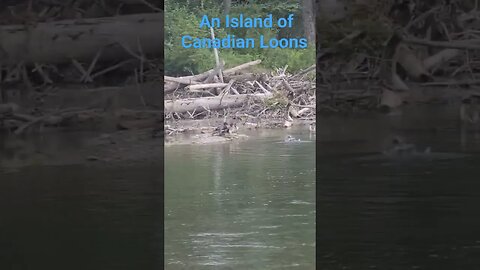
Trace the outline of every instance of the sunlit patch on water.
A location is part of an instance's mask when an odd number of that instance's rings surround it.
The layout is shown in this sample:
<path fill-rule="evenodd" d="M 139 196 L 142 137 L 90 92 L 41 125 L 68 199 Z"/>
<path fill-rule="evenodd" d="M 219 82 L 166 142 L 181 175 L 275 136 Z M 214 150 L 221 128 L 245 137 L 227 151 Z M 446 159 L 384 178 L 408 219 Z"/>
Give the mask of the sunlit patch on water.
<path fill-rule="evenodd" d="M 286 247 L 271 246 L 259 244 L 229 244 L 227 245 L 210 245 L 210 247 L 219 248 L 256 248 L 277 249 L 282 249 Z"/>
<path fill-rule="evenodd" d="M 310 205 L 315 204 L 310 202 L 298 200 L 294 200 L 290 202 L 289 203 L 289 204 L 298 205 Z"/>
<path fill-rule="evenodd" d="M 258 226 L 255 228 L 262 229 L 274 229 L 279 228 L 282 226 L 280 225 L 273 225 L 269 226 Z"/>
<path fill-rule="evenodd" d="M 190 235 L 190 236 L 197 237 L 218 237 L 222 238 L 227 237 L 233 237 L 231 238 L 238 237 L 242 237 L 246 235 L 258 234 L 257 233 L 259 232 L 248 232 L 246 233 L 199 233 L 194 235 Z"/>

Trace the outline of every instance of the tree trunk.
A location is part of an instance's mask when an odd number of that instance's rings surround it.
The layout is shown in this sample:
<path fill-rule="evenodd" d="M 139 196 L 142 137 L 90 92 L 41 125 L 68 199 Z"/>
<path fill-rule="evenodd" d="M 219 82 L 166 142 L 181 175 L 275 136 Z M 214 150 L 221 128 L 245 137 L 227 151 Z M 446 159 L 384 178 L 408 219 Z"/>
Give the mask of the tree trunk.
<path fill-rule="evenodd" d="M 308 41 L 314 43 L 315 41 L 315 25 L 314 4 L 313 0 L 301 0 L 302 12 L 302 17 L 305 35 Z"/>
<path fill-rule="evenodd" d="M 224 8 L 224 15 L 228 15 L 230 11 L 231 5 L 231 0 L 223 0 Z"/>
<path fill-rule="evenodd" d="M 93 59 L 98 51 L 102 48 L 101 60 L 131 58 L 134 53 L 138 57 L 142 52 L 147 55 L 160 55 L 163 51 L 163 27 L 163 13 L 149 13 L 112 17 L 77 20 L 69 20 L 44 23 L 40 23 L 34 26 L 14 25 L 0 27 L 0 64 L 13 65 L 20 63 L 50 63 L 54 64 L 70 62 L 73 58 L 79 61 Z"/>

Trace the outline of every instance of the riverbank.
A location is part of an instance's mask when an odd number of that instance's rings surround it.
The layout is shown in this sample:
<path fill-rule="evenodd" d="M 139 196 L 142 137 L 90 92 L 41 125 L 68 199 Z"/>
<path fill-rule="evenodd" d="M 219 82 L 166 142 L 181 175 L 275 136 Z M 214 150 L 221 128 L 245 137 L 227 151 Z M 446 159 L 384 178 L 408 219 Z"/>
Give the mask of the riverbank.
<path fill-rule="evenodd" d="M 480 55 L 475 41 L 476 37 L 469 34 L 479 30 L 478 18 L 472 17 L 474 11 L 473 6 L 463 3 L 423 2 L 410 5 L 408 1 L 396 1 L 396 3 L 375 3 L 366 1 L 355 5 L 340 18 L 324 18 L 317 23 L 317 35 L 322 37 L 320 51 L 317 55 L 318 68 L 319 112 L 334 113 L 355 113 L 361 111 L 387 111 L 399 109 L 406 104 L 445 104 L 459 101 L 480 94 L 478 75 L 479 70 L 478 61 Z M 457 12 L 451 13 L 453 7 Z"/>
<path fill-rule="evenodd" d="M 252 139 L 256 136 L 255 132 L 263 133 L 263 131 L 274 130 L 300 131 L 314 133 L 310 127 L 315 122 L 315 118 L 311 119 L 301 119 L 295 120 L 287 129 L 285 126 L 285 121 L 281 119 L 261 119 L 256 122 L 235 122 L 236 129 L 234 132 L 220 136 L 214 135 L 215 129 L 222 126 L 224 118 L 215 118 L 213 119 L 193 120 L 167 121 L 165 128 L 165 146 L 183 145 L 190 144 L 208 144 L 225 143 L 235 141 L 240 141 Z"/>

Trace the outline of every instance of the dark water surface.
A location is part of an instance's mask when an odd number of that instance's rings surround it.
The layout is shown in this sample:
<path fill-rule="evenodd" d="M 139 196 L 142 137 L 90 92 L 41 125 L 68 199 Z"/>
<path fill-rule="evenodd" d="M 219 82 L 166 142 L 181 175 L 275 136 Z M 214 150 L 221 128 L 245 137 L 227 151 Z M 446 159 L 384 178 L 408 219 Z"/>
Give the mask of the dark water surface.
<path fill-rule="evenodd" d="M 127 269 L 161 269 L 162 241 L 161 236 L 162 224 L 161 213 L 162 207 L 160 188 L 162 171 L 156 166 L 132 166 L 124 168 L 111 167 L 105 168 L 75 165 L 75 166 L 26 167 L 10 172 L 0 172 L 0 269 L 80 269 L 84 270 Z"/>
<path fill-rule="evenodd" d="M 318 164 L 317 171 L 318 180 L 317 209 L 319 216 L 317 227 L 319 238 L 317 242 L 318 259 L 321 270 L 338 269 L 469 269 L 480 269 L 480 135 L 473 130 L 459 128 L 455 111 L 449 111 L 444 108 L 411 109 L 401 116 L 370 116 L 353 119 L 329 118 L 319 121 L 318 133 L 319 147 L 317 151 Z M 469 157 L 448 159 L 402 160 L 362 160 L 357 158 L 381 150 L 393 135 L 401 135 L 411 142 L 418 144 L 421 149 L 430 146 L 433 152 L 466 153 Z"/>
<path fill-rule="evenodd" d="M 165 269 L 315 269 L 315 151 L 314 136 L 310 137 L 308 131 L 292 135 L 312 142 L 293 144 L 282 143 L 286 133 L 282 131 L 254 135 L 254 139 L 218 145 L 188 146 L 177 146 L 166 148 L 165 209 Z"/>

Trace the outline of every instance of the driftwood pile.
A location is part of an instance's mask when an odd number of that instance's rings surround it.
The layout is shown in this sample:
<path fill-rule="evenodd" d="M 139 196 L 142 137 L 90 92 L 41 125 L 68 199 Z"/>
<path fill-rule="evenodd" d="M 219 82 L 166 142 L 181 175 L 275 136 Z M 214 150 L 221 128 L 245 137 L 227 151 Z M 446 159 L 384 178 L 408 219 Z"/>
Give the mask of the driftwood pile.
<path fill-rule="evenodd" d="M 397 108 L 406 103 L 431 102 L 444 102 L 467 97 L 480 91 L 480 26 L 479 7 L 466 5 L 463 1 L 397 1 L 392 7 L 390 21 L 395 28 L 390 37 L 386 37 L 384 46 L 376 49 L 359 51 L 354 49 L 357 44 L 362 44 L 367 47 L 369 38 L 368 31 L 364 29 L 354 30 L 329 48 L 322 48 L 317 56 L 319 65 L 319 110 L 334 111 L 368 110 L 378 108 Z M 350 48 L 352 52 L 346 56 L 339 48 Z"/>
<path fill-rule="evenodd" d="M 315 71 L 315 65 L 295 75 L 291 75 L 286 72 L 287 67 L 268 73 L 254 73 L 246 71 L 251 67 L 260 63 L 260 59 L 218 72 L 220 69 L 213 69 L 201 74 L 183 77 L 164 77 L 164 83 L 165 99 L 164 103 L 166 120 L 183 119 L 197 119 L 222 117 L 245 118 L 245 121 L 256 121 L 253 119 L 277 119 L 287 117 L 287 111 L 292 117 L 314 118 L 316 97 L 315 92 L 315 79 L 308 74 Z"/>
<path fill-rule="evenodd" d="M 71 118 L 94 117 L 104 111 L 106 106 L 121 89 L 133 89 L 138 97 L 143 100 L 144 110 L 159 109 L 150 106 L 148 99 L 142 96 L 141 90 L 145 84 L 158 83 L 158 99 L 161 99 L 161 81 L 163 73 L 163 28 L 158 26 L 163 24 L 163 13 L 161 1 L 131 0 L 105 1 L 95 0 L 53 1 L 47 0 L 39 1 L 21 0 L 19 1 L 1 1 L 0 10 L 0 129 L 16 130 L 16 133 L 23 133 L 26 128 L 41 123 L 52 125 L 61 125 Z M 93 107 L 91 102 L 75 101 L 75 96 L 82 92 L 86 94 L 91 93 L 91 100 L 104 100 Z M 67 105 L 57 102 L 48 102 L 53 99 L 67 99 L 74 100 Z M 113 93 L 107 98 L 103 98 L 105 92 Z"/>

